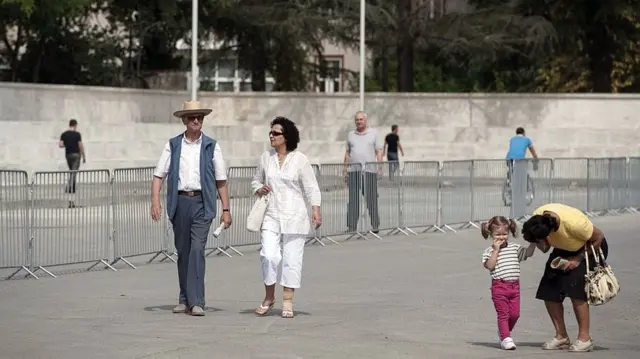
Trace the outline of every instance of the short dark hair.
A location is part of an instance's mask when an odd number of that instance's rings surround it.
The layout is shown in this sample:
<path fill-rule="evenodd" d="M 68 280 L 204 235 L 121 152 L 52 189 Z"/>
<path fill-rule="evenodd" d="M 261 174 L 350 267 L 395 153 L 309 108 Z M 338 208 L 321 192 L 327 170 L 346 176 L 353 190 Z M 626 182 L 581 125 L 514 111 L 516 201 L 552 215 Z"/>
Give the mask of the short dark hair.
<path fill-rule="evenodd" d="M 280 125 L 282 128 L 287 150 L 292 151 L 296 150 L 300 140 L 299 130 L 297 128 L 294 122 L 285 117 L 279 116 L 272 120 L 270 126 L 272 127 L 275 125 Z"/>
<path fill-rule="evenodd" d="M 77 126 L 78 123 L 77 122 L 75 119 L 71 119 L 69 122 L 69 127 L 73 127 Z"/>
<path fill-rule="evenodd" d="M 391 126 L 391 129 L 392 131 L 397 129 L 399 127 L 397 126 L 399 125 L 395 124 Z"/>
<path fill-rule="evenodd" d="M 525 132 L 525 131 L 523 127 L 518 127 L 516 130 L 516 134 L 518 135 L 526 133 Z"/>
<path fill-rule="evenodd" d="M 532 243 L 536 243 L 541 240 L 546 239 L 552 231 L 558 231 L 559 224 L 556 218 L 548 214 L 544 214 L 542 215 L 535 215 L 528 219 L 523 225 L 522 230 L 523 238 L 528 242 Z"/>

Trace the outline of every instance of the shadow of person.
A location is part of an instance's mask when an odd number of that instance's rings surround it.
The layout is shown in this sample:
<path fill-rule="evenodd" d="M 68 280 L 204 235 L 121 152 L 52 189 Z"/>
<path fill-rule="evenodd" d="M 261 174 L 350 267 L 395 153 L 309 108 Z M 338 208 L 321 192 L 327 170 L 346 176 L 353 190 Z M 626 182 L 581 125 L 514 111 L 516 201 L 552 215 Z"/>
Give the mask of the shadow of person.
<path fill-rule="evenodd" d="M 501 349 L 500 343 L 496 339 L 496 342 L 469 342 L 467 343 L 474 346 L 478 346 L 485 347 L 495 349 Z M 516 347 L 522 347 L 539 348 L 540 350 L 544 350 L 542 348 L 543 342 L 523 342 L 515 341 Z M 595 344 L 594 351 L 605 350 L 609 350 L 609 348 L 599 346 Z"/>
<path fill-rule="evenodd" d="M 273 308 L 263 317 L 267 317 L 276 316 L 280 317 L 283 311 L 279 308 Z M 261 317 L 255 313 L 255 308 L 253 309 L 248 309 L 242 310 L 238 312 L 239 314 L 248 315 L 253 315 L 259 317 Z M 303 311 L 299 311 L 294 309 L 294 316 L 299 316 L 297 315 L 306 316 L 311 316 L 312 314 L 308 312 Z"/>
<path fill-rule="evenodd" d="M 152 312 L 157 311 L 161 311 L 172 312 L 174 307 L 177 305 L 158 305 L 156 306 L 149 306 L 144 308 L 144 311 Z M 224 311 L 223 310 L 219 308 L 209 307 L 205 307 L 204 310 L 207 313 L 212 313 L 220 311 Z"/>

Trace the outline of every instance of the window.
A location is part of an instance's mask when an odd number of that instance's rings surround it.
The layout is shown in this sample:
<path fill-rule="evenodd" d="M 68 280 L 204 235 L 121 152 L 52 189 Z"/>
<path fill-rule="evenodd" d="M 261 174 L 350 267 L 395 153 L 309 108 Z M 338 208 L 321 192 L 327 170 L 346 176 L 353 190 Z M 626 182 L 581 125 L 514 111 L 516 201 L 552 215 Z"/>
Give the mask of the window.
<path fill-rule="evenodd" d="M 221 59 L 217 61 L 217 77 L 230 78 L 235 78 L 236 66 L 237 68 L 235 59 Z"/>
<path fill-rule="evenodd" d="M 215 91 L 215 82 L 208 79 L 201 79 L 200 82 L 199 91 L 209 91 L 207 92 Z"/>
<path fill-rule="evenodd" d="M 200 91 L 245 92 L 251 91 L 251 76 L 250 72 L 239 67 L 235 57 L 220 58 L 212 67 L 201 69 L 200 76 Z M 266 80 L 266 91 L 272 91 L 274 83 L 274 79 L 267 75 Z M 188 83 L 190 83 L 190 73 L 187 73 Z"/>
<path fill-rule="evenodd" d="M 252 90 L 252 84 L 250 81 L 248 82 L 245 81 L 240 84 L 240 91 L 243 92 L 251 92 Z"/>
<path fill-rule="evenodd" d="M 249 79 L 250 80 L 245 80 L 239 84 L 239 91 L 244 92 L 252 92 L 251 80 Z M 273 91 L 274 86 L 275 82 L 272 78 L 268 77 L 267 76 L 265 87 L 265 92 L 269 92 Z"/>
<path fill-rule="evenodd" d="M 234 92 L 234 82 L 232 81 L 218 81 L 217 84 L 217 88 L 216 90 L 220 92 Z"/>
<path fill-rule="evenodd" d="M 250 70 L 239 68 L 238 71 L 238 77 L 243 80 L 252 78 L 251 77 L 251 74 Z"/>
<path fill-rule="evenodd" d="M 334 92 L 341 92 L 342 78 L 342 62 L 340 58 L 325 58 L 320 61 L 319 71 L 319 75 L 317 91 L 329 93 Z"/>

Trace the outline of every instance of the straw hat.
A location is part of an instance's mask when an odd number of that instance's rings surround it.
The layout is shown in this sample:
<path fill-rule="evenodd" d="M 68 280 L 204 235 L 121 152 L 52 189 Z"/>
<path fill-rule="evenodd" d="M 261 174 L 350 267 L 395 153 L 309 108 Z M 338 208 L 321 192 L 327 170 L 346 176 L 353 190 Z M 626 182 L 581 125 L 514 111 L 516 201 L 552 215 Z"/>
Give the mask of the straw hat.
<path fill-rule="evenodd" d="M 181 118 L 188 115 L 199 114 L 205 116 L 211 113 L 213 109 L 208 109 L 202 108 L 199 101 L 185 101 L 183 105 L 183 110 L 180 110 L 173 113 L 175 117 Z"/>

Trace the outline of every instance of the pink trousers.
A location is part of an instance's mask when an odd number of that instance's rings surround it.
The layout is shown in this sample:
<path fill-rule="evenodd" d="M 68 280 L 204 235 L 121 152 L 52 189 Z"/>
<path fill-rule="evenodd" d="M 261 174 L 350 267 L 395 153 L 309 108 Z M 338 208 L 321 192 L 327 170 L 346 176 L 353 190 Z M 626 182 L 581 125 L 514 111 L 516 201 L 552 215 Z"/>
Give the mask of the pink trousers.
<path fill-rule="evenodd" d="M 499 331 L 500 339 L 501 340 L 511 336 L 511 332 L 519 318 L 520 314 L 520 286 L 519 281 L 513 281 L 493 280 L 491 288 L 492 298 L 495 308 L 497 316 L 497 322 Z"/>

